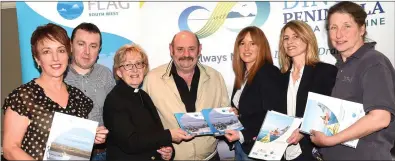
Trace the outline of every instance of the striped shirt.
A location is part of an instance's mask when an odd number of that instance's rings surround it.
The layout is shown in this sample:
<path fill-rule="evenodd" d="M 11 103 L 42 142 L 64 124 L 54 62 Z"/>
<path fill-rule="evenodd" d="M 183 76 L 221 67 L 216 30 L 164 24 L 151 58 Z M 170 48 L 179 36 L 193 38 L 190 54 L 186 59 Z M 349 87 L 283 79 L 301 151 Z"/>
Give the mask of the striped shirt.
<path fill-rule="evenodd" d="M 78 74 L 70 65 L 68 69 L 66 76 L 64 80 L 66 83 L 79 89 L 87 96 L 92 100 L 94 104 L 93 108 L 89 114 L 88 119 L 99 122 L 99 126 L 103 125 L 103 107 L 105 99 L 107 95 L 112 89 L 115 85 L 115 80 L 111 71 L 106 67 L 97 63 L 93 66 L 92 70 L 84 75 Z"/>

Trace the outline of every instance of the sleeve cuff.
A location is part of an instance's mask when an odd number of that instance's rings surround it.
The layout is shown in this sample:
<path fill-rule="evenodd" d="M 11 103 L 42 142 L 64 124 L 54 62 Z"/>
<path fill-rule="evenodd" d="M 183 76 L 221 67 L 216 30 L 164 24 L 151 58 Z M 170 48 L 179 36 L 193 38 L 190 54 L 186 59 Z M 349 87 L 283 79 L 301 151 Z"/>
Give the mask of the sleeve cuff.
<path fill-rule="evenodd" d="M 243 144 L 245 140 L 244 141 L 244 137 L 241 131 L 238 131 L 239 135 L 239 140 L 240 144 Z"/>

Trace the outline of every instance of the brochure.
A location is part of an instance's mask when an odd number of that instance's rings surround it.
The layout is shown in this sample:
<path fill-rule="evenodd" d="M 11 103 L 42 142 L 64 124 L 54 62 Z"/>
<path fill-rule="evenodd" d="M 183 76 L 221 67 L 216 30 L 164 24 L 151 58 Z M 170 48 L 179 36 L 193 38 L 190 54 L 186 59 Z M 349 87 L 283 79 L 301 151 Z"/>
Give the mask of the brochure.
<path fill-rule="evenodd" d="M 350 126 L 358 120 L 365 115 L 364 109 L 362 104 L 340 99 L 315 93 L 309 92 L 306 106 L 303 119 L 304 119 L 300 131 L 309 135 L 311 130 L 321 131 L 328 136 L 332 136 L 345 129 Z M 358 138 L 344 143 L 342 144 L 354 148 L 358 145 Z"/>
<path fill-rule="evenodd" d="M 52 124 L 50 133 L 46 145 L 46 149 L 44 155 L 43 160 L 90 160 L 92 150 L 96 133 L 96 130 L 98 126 L 98 122 L 93 121 L 62 113 L 55 112 Z"/>
<path fill-rule="evenodd" d="M 230 112 L 230 107 L 224 107 L 220 108 L 216 108 L 204 109 L 200 112 L 188 113 L 176 113 L 175 116 L 181 128 L 186 131 L 190 134 L 201 135 L 225 135 L 225 130 L 229 129 L 234 130 L 242 130 L 243 128 L 242 124 L 241 124 L 236 115 L 232 112 Z"/>
<path fill-rule="evenodd" d="M 282 156 L 283 156 L 285 151 L 288 146 L 287 140 L 292 134 L 294 130 L 298 128 L 302 121 L 300 118 L 296 118 L 280 113 L 273 111 L 268 111 L 266 115 L 256 140 L 250 152 L 249 157 L 258 159 L 267 160 L 281 160 Z"/>

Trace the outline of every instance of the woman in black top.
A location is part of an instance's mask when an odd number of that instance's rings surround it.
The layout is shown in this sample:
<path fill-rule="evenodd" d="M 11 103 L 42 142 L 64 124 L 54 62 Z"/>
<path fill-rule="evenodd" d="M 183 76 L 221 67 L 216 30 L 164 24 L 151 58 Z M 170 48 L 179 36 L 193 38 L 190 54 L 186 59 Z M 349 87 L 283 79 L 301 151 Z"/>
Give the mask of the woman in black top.
<path fill-rule="evenodd" d="M 335 66 L 325 63 L 319 61 L 318 48 L 317 41 L 314 32 L 308 24 L 302 21 L 294 20 L 289 22 L 282 28 L 280 36 L 279 50 L 280 69 L 284 77 L 284 81 L 282 84 L 282 89 L 288 93 L 281 99 L 288 104 L 285 108 L 279 111 L 290 116 L 297 117 L 303 117 L 308 96 L 308 92 L 313 92 L 325 95 L 330 95 L 336 79 L 337 69 Z M 286 160 L 315 160 L 312 151 L 314 147 L 308 135 L 304 135 L 299 132 L 299 129 L 296 129 L 288 140 L 291 145 L 287 149 L 284 156 Z"/>
<path fill-rule="evenodd" d="M 148 70 L 148 59 L 144 51 L 138 45 L 125 45 L 118 50 L 114 57 L 114 66 L 113 70 L 116 76 L 119 80 L 117 84 L 107 96 L 103 109 L 103 115 L 104 125 L 110 130 L 107 141 L 107 160 L 170 160 L 175 155 L 172 146 L 172 141 L 179 142 L 182 140 L 187 140 L 192 138 L 192 136 L 187 136 L 186 132 L 180 129 L 168 130 L 164 130 L 161 121 L 154 105 L 148 94 L 139 88 Z"/>
<path fill-rule="evenodd" d="M 264 33 L 260 28 L 254 26 L 250 26 L 241 30 L 236 39 L 234 47 L 233 69 L 235 73 L 235 82 L 232 94 L 232 106 L 234 107 L 234 111 L 238 111 L 239 119 L 244 126 L 244 130 L 240 131 L 229 130 L 225 136 L 229 142 L 235 142 L 235 148 L 236 160 L 249 160 L 248 155 L 254 143 L 255 138 L 258 134 L 266 114 L 268 110 L 278 110 L 276 109 L 285 105 L 281 100 L 282 91 L 280 90 L 281 74 L 278 68 L 273 65 L 273 61 L 271 55 L 269 43 Z"/>
<path fill-rule="evenodd" d="M 67 67 L 70 50 L 70 41 L 65 30 L 59 26 L 52 24 L 49 24 L 39 27 L 33 32 L 31 40 L 32 50 L 33 56 L 42 74 L 36 79 L 22 85 L 13 91 L 5 100 L 3 107 L 5 112 L 4 121 L 4 136 L 3 145 L 4 157 L 8 160 L 43 160 L 44 153 L 46 149 L 46 144 L 49 135 L 53 117 L 55 112 L 59 112 L 79 117 L 86 118 L 93 107 L 93 102 L 78 89 L 68 85 L 63 82 L 63 74 Z M 104 136 L 108 131 L 97 131 L 95 143 L 100 143 L 104 142 Z"/>

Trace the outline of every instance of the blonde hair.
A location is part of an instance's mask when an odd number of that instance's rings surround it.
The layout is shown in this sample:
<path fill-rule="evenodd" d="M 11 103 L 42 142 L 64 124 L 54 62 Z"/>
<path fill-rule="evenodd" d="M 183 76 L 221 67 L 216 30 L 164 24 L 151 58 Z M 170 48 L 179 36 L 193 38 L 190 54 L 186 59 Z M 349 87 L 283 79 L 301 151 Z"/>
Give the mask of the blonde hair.
<path fill-rule="evenodd" d="M 241 30 L 237 36 L 236 40 L 234 44 L 234 45 L 233 68 L 235 75 L 235 82 L 234 86 L 237 90 L 241 88 L 241 84 L 243 83 L 245 79 L 245 75 L 246 67 L 244 62 L 240 57 L 239 45 L 249 32 L 254 43 L 258 46 L 259 52 L 257 56 L 256 60 L 254 64 L 251 68 L 248 75 L 247 80 L 247 84 L 251 83 L 257 71 L 266 63 L 273 64 L 270 48 L 268 41 L 264 33 L 260 28 L 253 26 L 248 26 Z"/>
<path fill-rule="evenodd" d="M 284 48 L 284 34 L 286 29 L 288 28 L 295 32 L 306 45 L 306 51 L 305 64 L 308 65 L 314 65 L 319 62 L 318 47 L 317 41 L 314 33 L 311 27 L 306 23 L 302 21 L 298 20 L 293 20 L 289 22 L 281 29 L 281 31 L 279 43 L 279 47 L 278 51 L 280 68 L 281 72 L 284 73 L 288 71 L 291 66 L 292 58 L 287 55 Z"/>
<path fill-rule="evenodd" d="M 143 49 L 138 45 L 134 43 L 130 44 L 127 44 L 119 48 L 114 56 L 113 72 L 116 79 L 117 80 L 121 79 L 117 76 L 116 72 L 121 65 L 121 63 L 125 61 L 126 57 L 126 55 L 128 52 L 133 53 L 138 53 L 140 54 L 142 59 L 145 66 L 144 71 L 144 75 L 146 75 L 148 73 L 149 69 L 149 64 L 147 55 Z"/>

